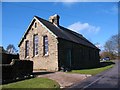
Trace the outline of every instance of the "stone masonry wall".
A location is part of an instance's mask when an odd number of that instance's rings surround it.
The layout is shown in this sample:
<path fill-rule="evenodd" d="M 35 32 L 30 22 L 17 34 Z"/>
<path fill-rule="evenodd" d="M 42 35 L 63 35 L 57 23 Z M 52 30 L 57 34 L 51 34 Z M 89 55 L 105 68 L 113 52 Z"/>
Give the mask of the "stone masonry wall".
<path fill-rule="evenodd" d="M 66 67 L 73 69 L 78 69 L 85 68 L 94 67 L 99 64 L 100 60 L 99 62 L 99 50 L 94 49 L 89 47 L 87 47 L 83 45 L 78 44 L 65 40 L 61 39 L 57 40 L 59 41 L 58 48 L 59 48 L 58 51 L 59 51 L 58 54 L 59 60 L 58 58 L 59 64 L 59 68 L 63 66 Z M 71 50 L 71 67 L 68 66 L 69 61 L 67 60 L 68 56 L 68 50 Z"/>
<path fill-rule="evenodd" d="M 50 32 L 36 20 L 31 27 L 28 33 L 20 46 L 20 58 L 21 60 L 25 59 L 32 60 L 33 62 L 33 69 L 35 70 L 39 70 L 43 69 L 41 70 L 53 71 L 57 71 L 58 69 L 58 51 L 57 47 L 58 49 L 57 44 L 58 42 L 54 35 L 50 34 L 52 33 Z M 39 44 L 38 55 L 36 56 L 33 55 L 33 36 L 36 34 L 38 34 L 39 38 Z M 47 35 L 48 37 L 48 56 L 44 56 L 43 51 L 44 53 L 43 48 L 43 36 L 44 36 Z M 25 43 L 28 39 L 30 44 L 29 51 L 29 57 L 25 57 Z M 35 28 L 35 23 L 37 23 L 37 28 Z"/>

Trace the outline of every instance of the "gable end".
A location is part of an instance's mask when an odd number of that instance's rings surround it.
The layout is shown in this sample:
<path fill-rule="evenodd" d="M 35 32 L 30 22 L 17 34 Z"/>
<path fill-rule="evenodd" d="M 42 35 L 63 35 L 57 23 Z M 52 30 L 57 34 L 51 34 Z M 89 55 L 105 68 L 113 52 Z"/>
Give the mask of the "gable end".
<path fill-rule="evenodd" d="M 24 34 L 21 39 L 18 45 L 19 48 L 20 46 L 25 38 L 26 38 L 26 36 L 31 28 L 34 22 L 37 21 L 45 28 L 47 28 L 45 29 L 49 31 L 47 32 L 49 32 L 56 38 L 58 37 L 52 32 L 41 22 L 35 17 L 34 17 L 30 23 Z"/>

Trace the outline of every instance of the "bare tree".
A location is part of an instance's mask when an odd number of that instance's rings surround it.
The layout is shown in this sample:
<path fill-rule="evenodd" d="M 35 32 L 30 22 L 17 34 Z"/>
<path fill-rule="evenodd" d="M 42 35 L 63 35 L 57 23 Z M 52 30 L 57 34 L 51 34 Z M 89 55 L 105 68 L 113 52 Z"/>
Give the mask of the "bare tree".
<path fill-rule="evenodd" d="M 109 57 L 111 59 L 115 59 L 116 57 L 117 56 L 109 52 L 103 51 L 101 52 L 100 53 L 100 57 L 101 59 L 105 57 Z"/>
<path fill-rule="evenodd" d="M 105 43 L 104 47 L 105 51 L 110 53 L 111 55 L 118 56 L 118 51 L 120 50 L 118 50 L 120 47 L 120 42 L 119 44 L 120 38 L 120 34 L 116 34 L 118 35 L 114 35 Z"/>
<path fill-rule="evenodd" d="M 9 44 L 6 49 L 7 53 L 12 54 L 17 54 L 18 51 L 13 44 Z"/>

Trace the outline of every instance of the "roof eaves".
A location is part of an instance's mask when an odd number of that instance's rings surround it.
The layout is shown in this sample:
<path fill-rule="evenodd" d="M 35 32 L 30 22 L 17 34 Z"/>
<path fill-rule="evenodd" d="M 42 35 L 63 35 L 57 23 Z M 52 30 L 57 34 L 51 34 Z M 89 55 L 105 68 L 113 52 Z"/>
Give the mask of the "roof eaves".
<path fill-rule="evenodd" d="M 93 49 L 97 49 L 100 50 L 100 49 L 96 47 L 97 48 L 92 47 L 79 43 L 66 39 L 59 37 L 57 38 L 59 39 L 66 40 L 66 41 L 74 43 L 85 46 L 85 47 L 89 47 Z"/>

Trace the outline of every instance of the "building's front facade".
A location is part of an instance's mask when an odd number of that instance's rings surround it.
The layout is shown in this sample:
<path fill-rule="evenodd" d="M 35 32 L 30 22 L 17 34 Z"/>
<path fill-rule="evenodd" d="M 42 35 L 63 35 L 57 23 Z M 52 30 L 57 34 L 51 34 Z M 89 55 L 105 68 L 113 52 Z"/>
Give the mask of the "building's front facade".
<path fill-rule="evenodd" d="M 54 15 L 49 18 L 49 21 L 47 21 L 36 16 L 34 17 L 19 44 L 20 52 L 20 59 L 22 60 L 29 59 L 27 60 L 32 60 L 34 64 L 33 65 L 33 69 L 36 70 L 43 70 L 52 71 L 56 71 L 60 70 L 61 67 L 70 68 L 80 68 L 84 67 L 97 65 L 99 62 L 99 49 L 98 49 L 92 44 L 88 41 L 81 35 L 76 33 L 72 31 L 70 31 L 64 28 L 59 25 L 59 17 L 58 15 Z M 87 64 L 88 62 L 88 66 Z"/>

